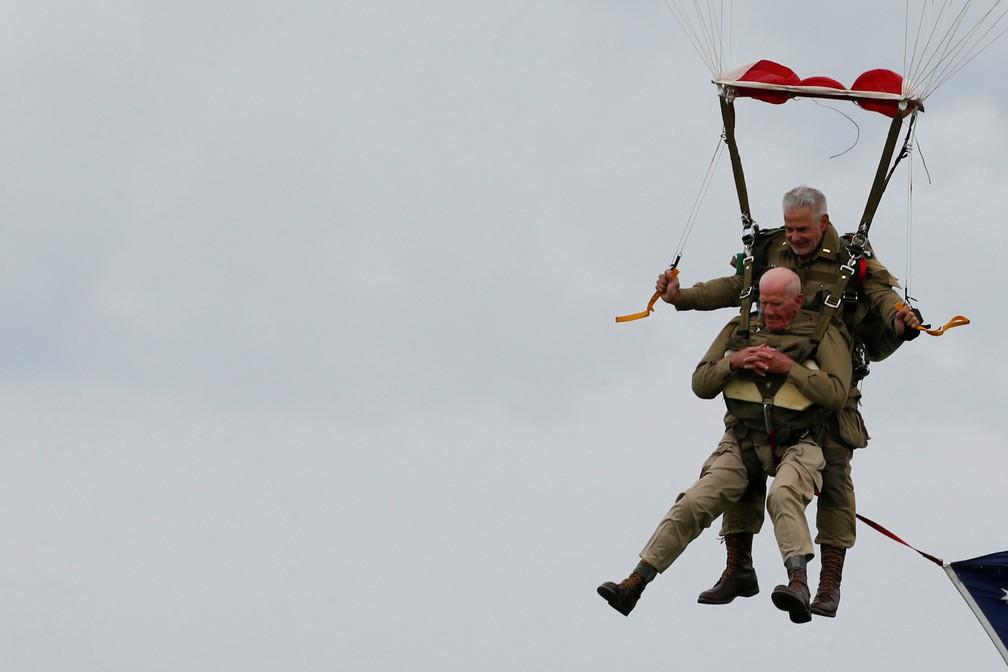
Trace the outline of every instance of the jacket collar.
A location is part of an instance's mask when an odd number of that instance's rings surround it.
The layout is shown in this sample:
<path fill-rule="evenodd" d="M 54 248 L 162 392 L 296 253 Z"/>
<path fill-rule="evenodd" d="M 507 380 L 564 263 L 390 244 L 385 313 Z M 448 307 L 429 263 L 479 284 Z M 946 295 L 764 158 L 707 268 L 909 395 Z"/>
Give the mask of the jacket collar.
<path fill-rule="evenodd" d="M 824 234 L 823 240 L 819 249 L 814 258 L 820 257 L 835 261 L 839 259 L 840 241 L 839 234 L 832 224 L 829 224 Z"/>

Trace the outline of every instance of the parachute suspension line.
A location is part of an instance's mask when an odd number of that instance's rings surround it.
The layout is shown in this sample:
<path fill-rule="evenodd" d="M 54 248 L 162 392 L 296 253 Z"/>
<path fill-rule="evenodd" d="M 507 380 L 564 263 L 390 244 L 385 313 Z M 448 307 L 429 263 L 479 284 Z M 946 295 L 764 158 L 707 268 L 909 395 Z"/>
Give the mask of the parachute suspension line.
<path fill-rule="evenodd" d="M 726 39 L 723 22 L 726 0 L 706 0 L 706 8 L 700 0 L 694 0 L 688 3 L 684 0 L 665 0 L 666 5 L 713 76 L 718 77 L 726 70 L 725 55 L 725 45 Z M 729 18 L 731 14 L 731 0 L 727 0 Z M 687 4 L 692 5 L 692 12 L 686 8 Z M 730 47 L 730 30 L 727 39 Z M 697 20 L 694 24 L 693 16 Z"/>
<path fill-rule="evenodd" d="M 713 76 L 718 78 L 726 69 L 724 55 L 726 41 L 730 49 L 732 0 L 665 0 L 666 5 Z M 676 250 L 676 255 L 669 268 L 674 274 L 678 274 L 678 265 L 687 239 L 693 227 L 701 205 L 708 190 L 723 149 L 720 139 Z M 657 290 L 650 300 L 645 311 L 629 315 L 615 317 L 617 323 L 645 318 L 654 310 L 654 306 L 661 297 Z M 726 5 L 729 19 L 729 31 L 726 38 L 723 19 Z"/>
<path fill-rule="evenodd" d="M 922 78 L 922 71 L 931 68 L 931 62 L 936 58 L 940 60 L 944 49 L 939 45 L 934 45 L 935 37 L 938 32 L 938 22 L 946 17 L 947 0 L 942 2 L 942 6 L 937 12 L 937 17 L 933 16 L 925 22 L 925 10 L 929 7 L 934 8 L 934 1 L 932 0 L 922 7 L 915 36 L 914 47 L 909 63 L 905 63 L 905 81 L 915 82 L 921 90 L 917 92 L 922 98 L 928 87 L 928 82 Z M 950 34 L 954 34 L 956 28 L 944 28 L 943 32 L 944 36 L 939 42 L 944 43 L 948 38 Z M 931 26 L 923 45 L 921 39 L 922 32 L 925 26 Z M 961 23 L 965 6 L 960 11 L 956 24 Z M 910 9 L 908 0 L 906 8 L 907 17 L 909 17 Z"/>
<path fill-rule="evenodd" d="M 910 9 L 908 0 L 906 10 L 906 32 L 904 46 L 904 63 L 905 81 L 913 83 L 917 89 L 911 93 L 922 100 L 953 76 L 1004 34 L 1008 28 L 995 33 L 995 29 L 1008 14 L 1008 8 L 998 14 L 994 11 L 1002 1 L 997 0 L 971 24 L 967 22 L 967 16 L 972 0 L 968 0 L 954 17 L 948 15 L 949 1 L 941 2 L 935 16 L 925 22 L 925 7 L 921 11 L 917 26 L 913 47 L 908 59 L 908 42 Z M 939 30 L 938 23 L 948 21 L 948 26 Z M 932 27 L 922 39 L 925 24 Z M 932 1 L 925 4 L 933 8 L 936 3 Z M 961 37 L 957 37 L 961 30 L 965 31 Z"/>
<path fill-rule="evenodd" d="M 912 81 L 921 81 L 924 96 L 937 88 L 985 48 L 989 42 L 981 47 L 981 43 L 989 34 L 998 21 L 977 36 L 984 22 L 990 19 L 993 8 L 974 24 L 968 28 L 962 38 L 956 39 L 956 35 L 963 26 L 970 2 L 966 2 L 953 21 L 932 49 L 933 29 L 921 54 L 920 61 L 912 63 L 914 69 L 910 74 Z M 944 6 L 940 13 L 944 16 Z"/>
<path fill-rule="evenodd" d="M 689 216 L 675 250 L 675 256 L 669 267 L 674 274 L 678 274 L 678 265 L 686 243 L 693 228 L 701 206 L 705 198 L 723 151 L 722 140 L 719 138 L 701 186 L 695 199 Z M 656 291 L 649 300 L 646 310 L 641 312 L 622 316 L 615 317 L 617 323 L 632 321 L 647 317 L 654 310 L 654 306 L 661 297 L 661 293 Z"/>
<path fill-rule="evenodd" d="M 905 264 L 906 270 L 906 274 L 904 290 L 904 299 L 907 305 L 913 305 L 914 300 L 911 294 L 913 248 L 913 179 L 912 177 L 913 165 L 912 159 L 908 164 L 907 173 L 907 202 L 906 207 L 907 215 L 906 232 L 906 259 Z"/>
<path fill-rule="evenodd" d="M 695 199 L 690 213 L 675 250 L 676 256 L 670 267 L 675 268 L 682 255 L 682 252 L 694 226 L 701 207 L 708 191 L 723 150 L 721 138 L 719 138 L 702 183 Z"/>
<path fill-rule="evenodd" d="M 913 179 L 914 161 L 910 160 L 907 167 L 907 199 L 906 210 L 907 214 L 906 235 L 906 276 L 904 290 L 904 298 L 907 305 L 911 305 L 916 300 L 912 295 L 911 287 L 912 283 L 913 241 Z M 923 154 L 917 142 L 915 132 L 912 132 L 908 139 L 909 143 L 904 150 L 907 154 L 915 151 L 920 160 L 929 185 L 931 180 Z"/>
<path fill-rule="evenodd" d="M 915 309 L 913 305 L 915 300 L 912 295 L 911 286 L 912 280 L 913 232 L 913 162 L 912 160 L 908 162 L 907 205 L 906 276 L 904 290 L 904 303 L 897 305 L 898 309 L 902 309 L 904 305 L 908 306 L 920 317 L 920 312 Z M 962 315 L 955 315 L 942 326 L 932 329 L 930 324 L 921 324 L 917 329 L 932 336 L 941 336 L 949 329 L 970 324 L 970 320 Z M 909 129 L 900 155 L 893 164 L 893 170 L 900 159 L 910 154 L 916 145 L 913 130 L 914 115 L 911 119 Z M 891 178 L 892 171 L 888 174 Z"/>
<path fill-rule="evenodd" d="M 969 45 L 965 44 L 965 37 L 957 46 L 955 51 L 957 60 L 944 68 L 941 75 L 937 76 L 929 91 L 937 88 L 954 75 L 985 50 L 995 41 L 1007 32 L 1008 27 L 989 38 L 991 31 L 1008 13 L 1007 9 L 996 18 L 992 24 Z M 967 36 L 972 38 L 979 28 L 979 23 L 971 29 Z"/>

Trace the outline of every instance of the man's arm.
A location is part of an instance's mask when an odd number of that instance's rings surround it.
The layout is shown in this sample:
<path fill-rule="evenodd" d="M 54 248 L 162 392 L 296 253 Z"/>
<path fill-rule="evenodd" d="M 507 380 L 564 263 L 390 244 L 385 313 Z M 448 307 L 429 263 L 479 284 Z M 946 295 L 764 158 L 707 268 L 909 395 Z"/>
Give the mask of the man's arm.
<path fill-rule="evenodd" d="M 858 329 L 857 339 L 866 344 L 869 357 L 871 361 L 881 361 L 897 350 L 903 343 L 916 337 L 919 333 L 916 328 L 920 323 L 919 317 L 908 307 L 903 304 L 903 299 L 895 289 L 900 284 L 876 258 L 869 258 L 866 276 L 861 291 L 868 305 L 869 313 L 877 315 L 879 319 L 872 319 L 871 314 L 864 319 Z"/>
<path fill-rule="evenodd" d="M 730 358 L 726 353 L 727 343 L 738 324 L 739 318 L 734 318 L 723 328 L 697 366 L 692 377 L 692 389 L 697 396 L 703 399 L 712 399 L 722 392 L 723 388 L 732 377 Z"/>
<path fill-rule="evenodd" d="M 831 326 L 827 330 L 817 350 L 818 370 L 809 368 L 799 363 L 795 363 L 788 374 L 788 378 L 809 400 L 830 410 L 840 410 L 846 402 L 851 381 L 851 358 L 846 342 L 836 327 Z"/>
<path fill-rule="evenodd" d="M 675 305 L 677 310 L 713 310 L 726 307 L 739 307 L 741 303 L 739 297 L 741 293 L 743 280 L 741 276 L 736 275 L 719 278 L 704 282 L 699 282 L 689 288 L 680 288 L 678 276 L 667 271 L 657 277 L 656 288 L 665 302 Z"/>
<path fill-rule="evenodd" d="M 893 290 L 900 286 L 898 281 L 875 257 L 866 257 L 867 271 L 861 290 L 869 303 L 870 308 L 876 312 L 882 317 L 886 324 L 895 329 L 894 322 L 902 300 L 899 293 Z"/>

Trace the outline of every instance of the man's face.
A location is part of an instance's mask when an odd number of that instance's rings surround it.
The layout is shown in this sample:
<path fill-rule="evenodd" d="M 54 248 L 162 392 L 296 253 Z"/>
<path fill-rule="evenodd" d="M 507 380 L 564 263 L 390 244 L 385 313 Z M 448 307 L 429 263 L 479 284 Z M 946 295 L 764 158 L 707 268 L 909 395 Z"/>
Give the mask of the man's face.
<path fill-rule="evenodd" d="M 807 261 L 819 249 L 828 224 L 828 219 L 825 215 L 818 221 L 814 219 L 811 205 L 787 210 L 784 214 L 784 221 L 786 240 L 793 251 L 801 261 Z"/>
<path fill-rule="evenodd" d="M 801 307 L 804 297 L 800 292 L 793 297 L 787 298 L 786 288 L 767 287 L 760 290 L 759 306 L 763 315 L 764 327 L 772 333 L 781 333 L 789 326 L 795 315 Z"/>

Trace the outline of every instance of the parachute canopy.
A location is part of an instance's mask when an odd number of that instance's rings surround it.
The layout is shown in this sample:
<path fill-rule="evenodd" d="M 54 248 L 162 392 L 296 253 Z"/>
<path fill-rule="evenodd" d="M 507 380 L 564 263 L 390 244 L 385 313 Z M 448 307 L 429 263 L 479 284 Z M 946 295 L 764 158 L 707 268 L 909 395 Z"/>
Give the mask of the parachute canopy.
<path fill-rule="evenodd" d="M 923 109 L 922 101 L 912 96 L 912 87 L 904 87 L 904 77 L 890 70 L 880 69 L 870 70 L 860 75 L 849 88 L 829 77 L 817 76 L 803 79 L 787 67 L 769 60 L 762 60 L 728 71 L 713 81 L 717 86 L 728 88 L 737 96 L 749 97 L 773 104 L 782 104 L 793 98 L 801 97 L 851 100 L 864 109 L 881 113 L 889 117 L 903 116 L 911 111 Z"/>
<path fill-rule="evenodd" d="M 758 3 L 741 3 L 743 16 L 736 17 L 732 1 L 700 2 L 693 0 L 665 0 L 667 6 L 706 65 L 715 82 L 741 86 L 741 82 L 750 82 L 744 91 L 756 92 L 762 89 L 768 102 L 781 102 L 798 95 L 850 99 L 875 111 L 891 114 L 901 100 L 913 103 L 909 107 L 919 111 L 924 99 L 1008 31 L 1004 26 L 1008 11 L 1005 0 L 978 2 L 971 0 L 907 0 L 903 9 L 902 64 L 901 76 L 887 70 L 866 72 L 848 89 L 833 79 L 815 77 L 803 80 L 785 67 L 766 60 L 731 71 L 733 29 L 750 21 L 744 14 L 760 12 Z M 875 105 L 876 97 L 867 92 L 884 93 L 897 98 L 882 97 L 880 106 Z M 849 62 L 849 54 L 836 54 L 838 64 Z M 782 30 L 794 30 L 794 25 L 782 22 Z M 876 17 L 861 17 L 862 21 L 880 20 Z M 885 5 L 886 14 L 890 8 L 887 3 L 878 3 L 880 8 Z M 837 3 L 837 14 L 846 11 Z M 815 20 L 821 23 L 823 19 L 816 13 Z M 748 77 L 743 75 L 755 67 Z M 755 86 L 761 82 L 769 87 Z M 894 34 L 894 46 L 899 43 Z M 788 81 L 775 80 L 779 76 Z"/>

